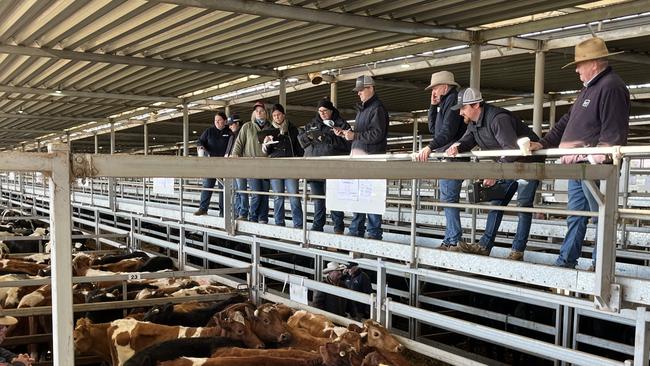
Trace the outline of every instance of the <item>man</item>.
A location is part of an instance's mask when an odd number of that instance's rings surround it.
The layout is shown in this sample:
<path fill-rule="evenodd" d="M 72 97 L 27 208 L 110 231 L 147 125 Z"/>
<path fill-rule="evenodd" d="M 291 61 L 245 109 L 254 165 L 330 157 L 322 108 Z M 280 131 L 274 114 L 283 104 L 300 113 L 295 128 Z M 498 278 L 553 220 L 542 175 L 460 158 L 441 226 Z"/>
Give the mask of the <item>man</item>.
<path fill-rule="evenodd" d="M 322 98 L 318 104 L 317 115 L 313 118 L 311 122 L 307 123 L 298 137 L 300 144 L 304 150 L 304 156 L 308 157 L 317 156 L 324 156 L 347 155 L 350 153 L 350 142 L 344 138 L 335 134 L 334 129 L 349 130 L 351 127 L 328 98 Z M 311 230 L 316 231 L 323 231 L 326 219 L 325 199 L 314 199 L 314 218 Z M 344 230 L 344 213 L 340 211 L 331 211 L 330 214 L 334 227 L 334 233 L 339 234 L 343 234 Z M 310 180 L 309 184 L 312 195 L 326 195 L 326 180 Z"/>
<path fill-rule="evenodd" d="M 263 151 L 269 158 L 292 157 L 302 157 L 304 152 L 298 140 L 298 129 L 286 118 L 285 109 L 281 104 L 274 104 L 272 111 L 272 127 L 278 131 L 276 139 L 273 135 L 266 136 L 262 147 Z M 273 192 L 283 194 L 286 186 L 286 192 L 293 194 L 299 193 L 298 179 L 272 179 L 270 181 Z M 290 196 L 290 202 L 293 226 L 295 228 L 303 228 L 303 214 L 301 202 L 301 198 L 297 196 Z M 277 226 L 285 226 L 285 197 L 282 195 L 274 196 L 274 221 Z"/>
<path fill-rule="evenodd" d="M 226 127 L 226 123 L 227 117 L 225 113 L 221 112 L 217 112 L 214 118 L 214 125 L 205 130 L 199 138 L 197 142 L 197 148 L 199 156 L 224 157 L 231 135 L 230 129 Z M 210 202 L 213 192 L 212 190 L 202 190 L 199 208 L 193 215 L 199 216 L 207 214 Z M 216 182 L 216 178 L 204 178 L 203 183 L 203 188 L 213 189 Z M 223 215 L 223 190 L 219 194 L 219 209 L 220 215 Z M 217 188 L 224 188 L 220 182 Z"/>
<path fill-rule="evenodd" d="M 355 130 L 344 130 L 340 128 L 333 128 L 336 134 L 352 142 L 351 149 L 351 155 L 385 154 L 387 149 L 387 137 L 389 121 L 388 114 L 382 103 L 375 93 L 375 83 L 371 76 L 363 75 L 357 78 L 353 91 L 357 92 L 360 102 L 355 120 Z M 381 227 L 382 215 L 372 214 L 367 214 L 368 220 L 367 234 L 370 239 L 381 240 L 383 235 Z M 354 213 L 349 229 L 349 234 L 354 236 L 363 237 L 366 217 L 365 213 Z"/>
<path fill-rule="evenodd" d="M 31 357 L 26 354 L 16 354 L 4 348 L 0 347 L 0 365 L 23 366 L 30 366 L 35 361 Z M 17 323 L 17 318 L 10 316 L 0 316 L 0 344 L 4 341 L 9 327 Z"/>
<path fill-rule="evenodd" d="M 431 103 L 428 113 L 429 130 L 432 134 L 432 141 L 420 151 L 417 157 L 418 161 L 428 161 L 429 155 L 433 152 L 443 152 L 454 142 L 459 140 L 465 132 L 466 126 L 463 122 L 463 118 L 458 112 L 451 109 L 456 102 L 459 85 L 455 81 L 453 72 L 441 71 L 431 75 L 431 83 L 425 90 L 431 90 Z M 460 219 L 460 209 L 451 207 L 444 207 L 446 222 L 445 234 L 440 249 L 455 251 L 462 236 L 462 229 Z M 463 181 L 458 179 L 439 179 L 440 201 L 447 203 L 459 203 L 461 187 Z"/>
<path fill-rule="evenodd" d="M 629 128 L 630 98 L 629 92 L 624 82 L 609 66 L 605 58 L 618 53 L 609 53 L 605 43 L 601 38 L 594 37 L 579 43 L 575 46 L 575 60 L 563 67 L 575 64 L 575 70 L 584 86 L 568 113 L 562 117 L 542 140 L 531 144 L 531 150 L 554 147 L 569 148 L 626 145 Z M 567 232 L 555 265 L 574 269 L 580 256 L 589 217 L 579 216 L 567 216 Z M 598 205 L 584 182 L 580 180 L 568 180 L 568 210 L 597 211 Z M 567 155 L 560 158 L 563 164 L 602 164 L 611 163 L 611 156 L 603 155 Z M 596 251 L 591 258 L 595 264 Z"/>
<path fill-rule="evenodd" d="M 454 157 L 460 152 L 470 151 L 474 147 L 478 145 L 482 150 L 495 150 L 518 149 L 517 139 L 526 137 L 533 141 L 538 141 L 539 137 L 529 127 L 507 110 L 485 103 L 480 92 L 473 88 L 466 88 L 459 93 L 457 103 L 452 109 L 459 110 L 461 115 L 468 126 L 466 132 L 458 142 L 451 145 L 446 151 L 447 155 Z M 506 206 L 517 192 L 517 207 L 533 207 L 535 192 L 539 184 L 539 180 L 507 180 L 483 179 L 483 186 L 487 188 L 499 184 L 502 189 L 504 198 L 492 201 L 492 205 Z M 491 210 L 488 215 L 484 234 L 478 243 L 460 242 L 459 249 L 464 252 L 485 255 L 489 255 L 492 248 L 503 216 L 503 211 L 497 210 Z M 523 260 L 524 252 L 528 239 L 532 218 L 532 213 L 521 211 L 518 215 L 518 224 L 511 252 L 507 258 L 513 260 Z M 534 156 L 526 157 L 515 157 L 496 157 L 494 161 L 506 163 L 518 161 L 523 162 L 544 162 L 543 157 Z"/>
<path fill-rule="evenodd" d="M 254 104 L 250 122 L 245 123 L 241 128 L 234 145 L 231 156 L 234 157 L 266 157 L 266 155 L 262 150 L 262 146 L 258 138 L 258 133 L 264 129 L 272 128 L 270 121 L 268 119 L 268 114 L 263 102 L 259 101 Z M 249 217 L 250 222 L 268 223 L 268 212 L 269 208 L 267 195 L 251 194 Z M 271 186 L 268 179 L 247 179 L 249 187 L 252 191 L 263 192 L 267 192 Z"/>
<path fill-rule="evenodd" d="M 234 193 L 234 209 L 235 217 L 240 220 L 248 220 L 249 203 L 248 193 Z M 231 134 L 226 151 L 226 157 L 228 157 L 232 154 L 232 150 L 241 126 L 241 119 L 238 114 L 232 114 L 228 119 L 226 124 L 230 130 Z M 238 178 L 236 181 L 236 189 L 245 191 L 247 188 L 247 178 Z"/>

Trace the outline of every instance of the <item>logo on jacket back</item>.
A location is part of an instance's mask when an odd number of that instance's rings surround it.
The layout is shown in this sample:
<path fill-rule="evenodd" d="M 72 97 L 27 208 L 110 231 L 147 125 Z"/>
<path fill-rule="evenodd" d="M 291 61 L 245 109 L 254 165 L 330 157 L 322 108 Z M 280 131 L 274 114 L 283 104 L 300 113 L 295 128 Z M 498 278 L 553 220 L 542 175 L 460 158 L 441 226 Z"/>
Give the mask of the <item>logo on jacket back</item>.
<path fill-rule="evenodd" d="M 588 107 L 588 106 L 590 103 L 590 99 L 585 99 L 582 104 L 583 109 L 584 108 Z"/>

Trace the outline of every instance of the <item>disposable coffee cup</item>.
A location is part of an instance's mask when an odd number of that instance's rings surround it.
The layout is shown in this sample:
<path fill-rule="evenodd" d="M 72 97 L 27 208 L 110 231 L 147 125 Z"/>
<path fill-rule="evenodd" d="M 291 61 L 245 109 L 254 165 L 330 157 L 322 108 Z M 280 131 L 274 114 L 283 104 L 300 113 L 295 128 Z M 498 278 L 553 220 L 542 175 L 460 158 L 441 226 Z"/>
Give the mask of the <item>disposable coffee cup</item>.
<path fill-rule="evenodd" d="M 526 137 L 521 138 L 517 140 L 517 145 L 518 145 L 522 155 L 526 156 L 531 155 L 532 155 L 530 148 L 530 138 Z"/>

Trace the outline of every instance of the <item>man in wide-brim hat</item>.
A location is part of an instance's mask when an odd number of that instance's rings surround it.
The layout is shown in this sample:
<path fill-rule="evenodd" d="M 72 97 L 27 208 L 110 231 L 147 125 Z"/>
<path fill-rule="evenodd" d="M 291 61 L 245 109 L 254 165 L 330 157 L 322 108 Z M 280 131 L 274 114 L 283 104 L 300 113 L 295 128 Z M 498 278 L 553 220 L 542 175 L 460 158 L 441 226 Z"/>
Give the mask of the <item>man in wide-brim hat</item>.
<path fill-rule="evenodd" d="M 575 45 L 574 61 L 563 67 L 575 64 L 575 70 L 584 86 L 568 113 L 563 116 L 540 142 L 531 142 L 531 151 L 543 148 L 558 147 L 568 149 L 573 148 L 626 145 L 629 129 L 630 95 L 625 83 L 612 69 L 608 64 L 608 57 L 621 52 L 610 53 L 602 39 L 594 36 Z M 567 221 L 568 229 L 555 264 L 562 267 L 574 268 L 580 255 L 589 218 L 584 216 L 568 216 Z M 597 211 L 599 206 L 585 183 L 580 180 L 568 180 L 568 210 Z M 560 160 L 565 164 L 600 164 L 611 163 L 612 157 L 606 154 L 590 155 L 564 155 Z M 595 265 L 596 250 L 591 257 Z"/>
<path fill-rule="evenodd" d="M 30 366 L 34 361 L 29 355 L 25 354 L 16 354 L 0 346 L 0 365 L 23 366 Z M 10 326 L 15 325 L 18 321 L 15 317 L 4 315 L 0 315 L 0 344 L 4 341 L 7 332 Z"/>

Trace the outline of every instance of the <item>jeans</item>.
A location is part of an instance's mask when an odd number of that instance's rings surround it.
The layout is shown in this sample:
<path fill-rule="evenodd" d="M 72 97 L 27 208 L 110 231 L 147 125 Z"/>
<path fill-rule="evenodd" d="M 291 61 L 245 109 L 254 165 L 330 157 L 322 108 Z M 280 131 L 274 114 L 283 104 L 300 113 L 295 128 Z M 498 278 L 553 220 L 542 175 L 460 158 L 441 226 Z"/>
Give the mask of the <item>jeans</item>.
<path fill-rule="evenodd" d="M 245 193 L 235 193 L 234 201 L 235 217 L 243 217 L 248 218 L 249 208 L 249 195 Z M 247 178 L 236 178 L 236 190 L 247 190 Z"/>
<path fill-rule="evenodd" d="M 462 236 L 462 229 L 460 219 L 460 209 L 451 207 L 445 207 L 444 210 L 446 221 L 445 235 L 442 244 L 447 245 L 456 245 L 460 240 Z M 439 181 L 440 201 L 447 203 L 458 203 L 460 198 L 460 193 L 463 180 L 441 179 Z"/>
<path fill-rule="evenodd" d="M 500 181 L 509 184 L 507 191 L 506 196 L 503 200 L 496 200 L 491 202 L 492 205 L 507 206 L 516 191 L 517 195 L 517 207 L 533 207 L 534 199 L 536 190 L 539 184 L 538 180 L 527 180 L 521 179 L 519 180 L 506 180 Z M 488 215 L 485 232 L 478 243 L 489 250 L 494 246 L 494 242 L 503 216 L 503 211 L 491 210 Z M 522 252 L 525 250 L 529 235 L 532 218 L 532 213 L 518 213 L 518 223 L 514 241 L 511 249 Z"/>
<path fill-rule="evenodd" d="M 269 205 L 268 196 L 257 194 L 251 194 L 249 214 L 249 220 L 253 222 L 268 223 L 268 217 Z M 266 192 L 269 190 L 269 180 L 259 179 L 251 179 L 248 179 L 249 188 L 253 191 Z"/>
<path fill-rule="evenodd" d="M 364 236 L 366 217 L 367 215 L 368 221 L 368 226 L 367 228 L 368 238 L 372 239 L 381 240 L 383 235 L 383 232 L 381 228 L 382 220 L 382 216 L 377 214 L 353 213 L 353 217 L 348 230 L 350 235 L 360 237 Z"/>
<path fill-rule="evenodd" d="M 214 191 L 208 190 L 202 190 L 200 198 L 200 203 L 199 208 L 203 210 L 208 211 L 210 202 L 213 192 Z M 214 188 L 216 183 L 216 178 L 204 178 L 202 186 L 204 188 Z M 219 198 L 219 211 L 222 216 L 223 214 L 223 202 L 224 198 L 223 191 L 218 192 Z M 220 182 L 217 186 L 217 188 L 223 188 L 223 186 Z"/>
<path fill-rule="evenodd" d="M 577 259 L 580 257 L 589 218 L 584 216 L 568 216 L 567 221 L 567 233 L 560 249 L 560 253 L 555 263 L 556 265 L 564 267 L 574 268 L 577 263 Z M 598 206 L 597 202 L 583 181 L 579 180 L 568 180 L 568 201 L 567 210 L 592 211 L 598 211 Z M 592 256 L 594 263 L 596 256 L 595 249 Z M 593 222 L 597 224 L 597 217 L 593 217 Z"/>
<path fill-rule="evenodd" d="M 323 231 L 326 219 L 326 203 L 325 199 L 313 199 L 314 209 L 314 217 L 311 230 L 316 231 Z M 341 211 L 331 211 L 330 216 L 334 225 L 334 231 L 341 233 L 344 231 L 344 213 Z M 315 195 L 326 195 L 326 181 L 324 180 L 308 181 L 310 187 L 311 193 Z"/>
<path fill-rule="evenodd" d="M 285 186 L 287 193 L 298 193 L 298 179 L 271 179 L 270 182 L 271 187 L 274 193 L 285 193 Z M 294 228 L 303 228 L 303 214 L 301 200 L 299 197 L 290 197 L 291 214 Z M 274 196 L 274 216 L 275 224 L 281 226 L 285 226 L 285 196 Z"/>

